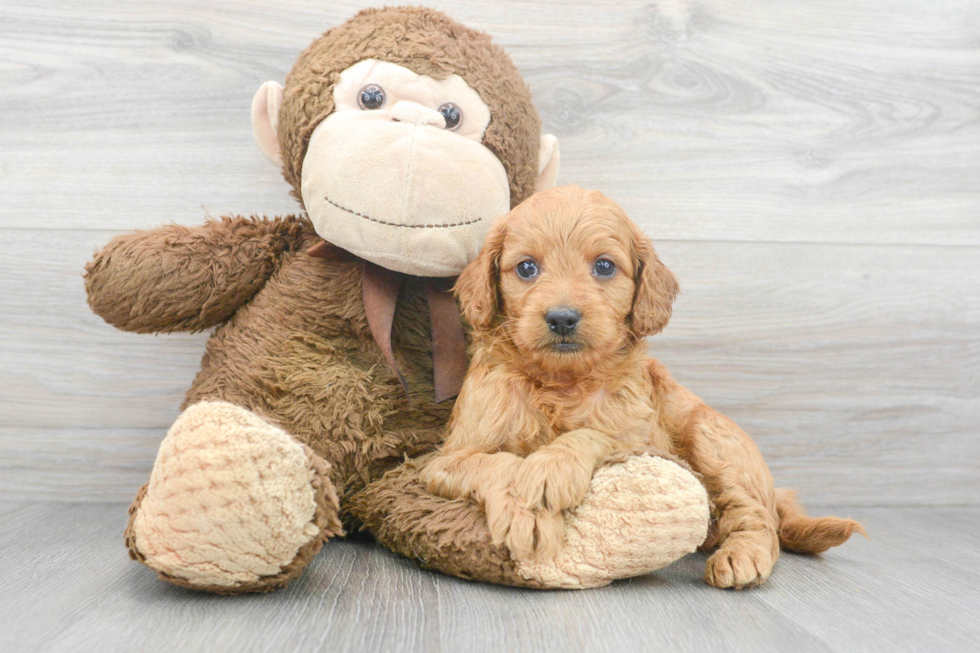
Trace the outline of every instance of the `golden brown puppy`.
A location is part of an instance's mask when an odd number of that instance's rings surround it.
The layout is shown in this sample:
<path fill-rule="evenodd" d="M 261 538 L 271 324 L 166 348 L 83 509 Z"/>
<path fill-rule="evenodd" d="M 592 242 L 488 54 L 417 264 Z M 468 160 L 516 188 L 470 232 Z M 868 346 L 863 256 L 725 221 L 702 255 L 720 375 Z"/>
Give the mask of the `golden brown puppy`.
<path fill-rule="evenodd" d="M 644 338 L 662 330 L 670 317 L 678 282 L 658 258 L 650 242 L 617 204 L 595 191 L 566 186 L 535 195 L 496 222 L 480 254 L 461 274 L 456 289 L 464 314 L 474 329 L 473 360 L 451 418 L 449 434 L 439 454 L 423 471 L 430 490 L 448 498 L 469 498 L 484 505 L 495 543 L 506 545 L 515 557 L 552 556 L 561 548 L 562 511 L 577 505 L 588 490 L 594 469 L 613 452 L 651 446 L 683 458 L 702 478 L 712 500 L 715 520 L 707 545 L 720 547 L 709 559 L 704 579 L 713 586 L 743 588 L 763 582 L 769 576 L 780 547 L 815 553 L 844 542 L 861 525 L 849 519 L 808 519 L 790 492 L 774 490 L 772 477 L 755 444 L 733 423 L 672 380 L 666 369 L 648 356 Z"/>

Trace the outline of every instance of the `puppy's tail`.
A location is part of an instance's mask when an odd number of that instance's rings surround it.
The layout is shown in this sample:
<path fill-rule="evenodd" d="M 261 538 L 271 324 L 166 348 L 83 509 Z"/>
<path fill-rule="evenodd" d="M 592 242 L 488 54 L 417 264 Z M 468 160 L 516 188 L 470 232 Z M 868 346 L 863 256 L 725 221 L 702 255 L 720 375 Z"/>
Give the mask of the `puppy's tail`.
<path fill-rule="evenodd" d="M 848 540 L 852 533 L 857 532 L 868 537 L 861 524 L 854 520 L 831 517 L 813 518 L 807 517 L 803 508 L 797 500 L 795 492 L 788 488 L 776 488 L 776 504 L 779 521 L 779 539 L 782 548 L 795 552 L 816 554 L 843 543 Z"/>

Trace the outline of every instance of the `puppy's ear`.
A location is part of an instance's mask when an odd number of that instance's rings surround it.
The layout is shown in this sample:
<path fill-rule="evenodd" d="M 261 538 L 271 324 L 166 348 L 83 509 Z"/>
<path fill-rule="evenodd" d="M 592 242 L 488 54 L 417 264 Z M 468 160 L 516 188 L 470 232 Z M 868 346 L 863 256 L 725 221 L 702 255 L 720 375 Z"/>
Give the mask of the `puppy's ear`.
<path fill-rule="evenodd" d="M 679 290 L 679 285 L 676 278 L 659 259 L 649 238 L 636 228 L 633 237 L 633 247 L 637 266 L 634 278 L 635 292 L 631 318 L 632 330 L 636 336 L 641 338 L 659 333 L 667 324 L 672 314 L 672 304 Z"/>
<path fill-rule="evenodd" d="M 499 276 L 499 262 L 506 234 L 505 217 L 500 217 L 491 227 L 481 250 L 477 257 L 467 265 L 458 278 L 454 290 L 460 304 L 463 316 L 475 329 L 488 329 L 499 310 L 498 282 Z"/>

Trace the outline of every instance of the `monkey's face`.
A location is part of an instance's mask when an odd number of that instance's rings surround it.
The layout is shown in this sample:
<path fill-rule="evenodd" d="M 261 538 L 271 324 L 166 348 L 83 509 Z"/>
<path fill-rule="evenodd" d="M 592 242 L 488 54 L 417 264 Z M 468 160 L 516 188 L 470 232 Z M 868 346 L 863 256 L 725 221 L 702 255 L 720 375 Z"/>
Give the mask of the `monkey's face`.
<path fill-rule="evenodd" d="M 486 34 L 457 23 L 440 11 L 419 7 L 388 7 L 365 10 L 319 37 L 301 54 L 287 77 L 287 88 L 269 81 L 260 88 L 252 103 L 253 133 L 264 155 L 281 169 L 295 196 L 301 199 L 319 235 L 354 254 L 392 270 L 420 276 L 455 276 L 478 254 L 491 221 L 536 192 L 555 186 L 560 153 L 555 136 L 541 133 L 540 118 L 531 101 L 529 89 L 511 60 Z"/>
<path fill-rule="evenodd" d="M 302 199 L 319 236 L 381 266 L 398 271 L 429 276 L 453 276 L 477 255 L 491 219 L 510 210 L 509 180 L 502 164 L 481 142 L 491 113 L 478 94 L 457 74 L 438 81 L 389 62 L 364 60 L 342 72 L 334 88 L 335 111 L 318 124 L 311 136 L 302 169 Z"/>

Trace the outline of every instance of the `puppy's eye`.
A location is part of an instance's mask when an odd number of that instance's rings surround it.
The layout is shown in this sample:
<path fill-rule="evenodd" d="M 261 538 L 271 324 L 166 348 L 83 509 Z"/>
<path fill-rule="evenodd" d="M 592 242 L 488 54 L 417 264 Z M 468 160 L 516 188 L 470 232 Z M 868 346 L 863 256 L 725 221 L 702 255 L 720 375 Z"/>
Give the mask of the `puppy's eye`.
<path fill-rule="evenodd" d="M 380 109 L 386 104 L 386 94 L 383 88 L 375 84 L 370 84 L 363 87 L 358 93 L 358 104 L 362 109 L 369 110 L 375 110 Z"/>
<path fill-rule="evenodd" d="M 616 271 L 616 265 L 610 259 L 601 258 L 595 262 L 593 270 L 594 274 L 598 276 L 607 278 L 613 276 Z"/>
<path fill-rule="evenodd" d="M 461 122 L 462 116 L 460 108 L 452 102 L 448 102 L 441 105 L 437 110 L 441 113 L 445 120 L 445 128 L 448 130 L 453 130 L 457 128 Z"/>
<path fill-rule="evenodd" d="M 525 260 L 518 263 L 516 268 L 517 274 L 521 279 L 532 279 L 538 275 L 538 268 L 535 262 L 530 260 Z"/>

